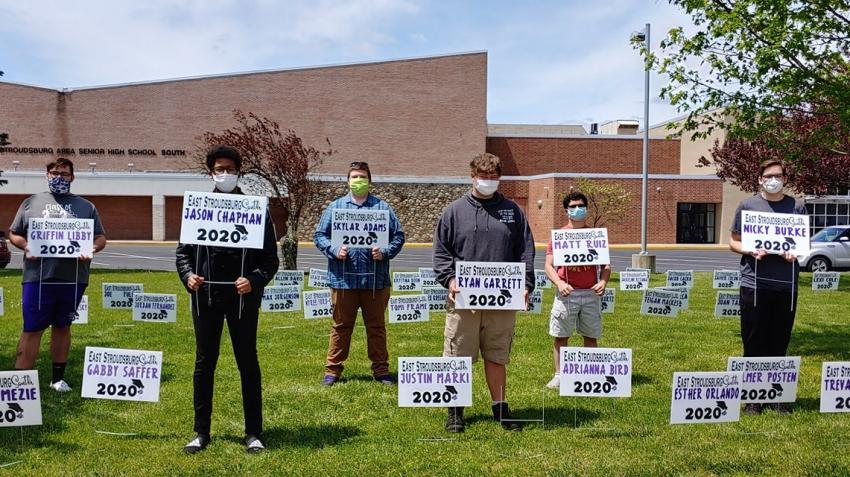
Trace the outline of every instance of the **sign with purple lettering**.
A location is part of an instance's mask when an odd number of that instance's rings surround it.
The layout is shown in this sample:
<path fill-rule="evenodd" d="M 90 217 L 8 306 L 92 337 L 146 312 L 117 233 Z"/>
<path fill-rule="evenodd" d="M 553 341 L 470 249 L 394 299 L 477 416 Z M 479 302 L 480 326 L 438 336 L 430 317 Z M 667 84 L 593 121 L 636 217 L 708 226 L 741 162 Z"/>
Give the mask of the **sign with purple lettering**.
<path fill-rule="evenodd" d="M 86 347 L 85 351 L 84 370 L 81 397 L 87 398 L 134 401 L 159 402 L 162 359 L 162 352 L 94 347 Z"/>
<path fill-rule="evenodd" d="M 758 212 L 743 210 L 741 214 L 741 227 L 742 249 L 745 253 L 764 249 L 768 254 L 780 254 L 788 252 L 796 256 L 804 256 L 810 254 L 809 216 L 805 215 L 785 214 Z"/>
<path fill-rule="evenodd" d="M 459 290 L 455 297 L 457 309 L 483 309 L 526 310 L 525 295 L 525 262 L 473 262 L 457 261 L 456 266 L 456 285 Z"/>
<path fill-rule="evenodd" d="M 470 357 L 399 357 L 398 362 L 399 379 L 398 384 L 398 407 L 472 407 L 472 365 Z"/>
<path fill-rule="evenodd" d="M 397 323 L 420 322 L 429 321 L 429 310 L 428 297 L 423 294 L 414 295 L 391 296 L 388 303 L 389 319 L 389 323 Z"/>
<path fill-rule="evenodd" d="M 76 315 L 77 315 L 73 322 L 75 325 L 84 324 L 88 324 L 89 320 L 89 304 L 87 295 L 83 295 L 77 308 Z"/>
<path fill-rule="evenodd" d="M 602 348 L 560 347 L 560 367 L 561 371 L 560 390 L 560 396 L 611 397 L 631 397 L 632 361 L 632 350 L 627 348 Z"/>
<path fill-rule="evenodd" d="M 555 266 L 610 265 L 609 246 L 607 228 L 584 228 L 582 229 L 560 229 L 551 231 L 551 240 L 553 256 Z"/>
<path fill-rule="evenodd" d="M 767 403 L 790 402 L 796 401 L 801 357 L 794 357 L 783 356 L 779 357 L 728 357 L 727 371 L 738 371 L 743 373 L 741 403 Z"/>
<path fill-rule="evenodd" d="M 850 412 L 850 361 L 844 361 L 840 362 L 822 362 L 822 373 L 820 399 L 820 413 L 843 413 Z"/>
<path fill-rule="evenodd" d="M 42 415 L 38 371 L 34 370 L 17 370 L 0 372 L 0 427 L 13 427 L 42 425 Z"/>
<path fill-rule="evenodd" d="M 268 197 L 188 191 L 184 195 L 180 239 L 180 243 L 222 247 L 263 249 L 265 236 L 265 225 Z"/>
<path fill-rule="evenodd" d="M 27 242 L 28 254 L 33 257 L 50 258 L 77 258 L 82 254 L 93 256 L 93 240 L 94 236 L 93 227 L 94 219 L 54 218 L 30 218 L 27 233 Z"/>
<path fill-rule="evenodd" d="M 369 248 L 378 247 L 385 250 L 389 244 L 389 210 L 363 209 L 333 209 L 331 212 L 332 216 L 331 229 L 331 245 L 336 250 L 344 246 L 350 248 Z"/>
<path fill-rule="evenodd" d="M 728 422 L 737 422 L 740 417 L 741 390 L 742 372 L 675 372 L 673 378 L 671 405 L 670 424 L 694 424 Z"/>

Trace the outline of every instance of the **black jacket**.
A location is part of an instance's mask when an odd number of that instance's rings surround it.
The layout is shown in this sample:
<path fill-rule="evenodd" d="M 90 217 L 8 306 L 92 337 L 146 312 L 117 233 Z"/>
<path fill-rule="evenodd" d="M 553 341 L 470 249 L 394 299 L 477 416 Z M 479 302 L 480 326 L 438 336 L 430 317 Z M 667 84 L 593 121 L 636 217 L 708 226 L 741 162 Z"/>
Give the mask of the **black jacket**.
<path fill-rule="evenodd" d="M 267 209 L 263 249 L 246 249 L 197 245 L 178 243 L 176 254 L 176 267 L 181 280 L 188 291 L 187 280 L 192 273 L 204 277 L 205 281 L 235 281 L 239 276 L 243 276 L 251 282 L 252 292 L 242 297 L 258 306 L 262 299 L 263 289 L 273 278 L 279 267 L 275 229 Z M 206 298 L 209 305 L 216 303 L 229 303 L 239 298 L 234 286 L 204 284 L 198 292 L 199 297 Z M 243 194 L 238 188 L 235 193 Z"/>

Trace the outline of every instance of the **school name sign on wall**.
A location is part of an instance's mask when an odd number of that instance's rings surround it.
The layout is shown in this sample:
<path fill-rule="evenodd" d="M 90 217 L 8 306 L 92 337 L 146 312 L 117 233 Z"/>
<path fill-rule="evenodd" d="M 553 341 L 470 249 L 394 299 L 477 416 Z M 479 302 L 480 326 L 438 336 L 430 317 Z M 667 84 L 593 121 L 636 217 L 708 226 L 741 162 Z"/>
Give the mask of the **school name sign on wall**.
<path fill-rule="evenodd" d="M 268 197 L 202 192 L 185 192 L 183 203 L 180 242 L 186 244 L 239 248 L 262 249 L 264 244 L 266 212 L 268 204 Z"/>

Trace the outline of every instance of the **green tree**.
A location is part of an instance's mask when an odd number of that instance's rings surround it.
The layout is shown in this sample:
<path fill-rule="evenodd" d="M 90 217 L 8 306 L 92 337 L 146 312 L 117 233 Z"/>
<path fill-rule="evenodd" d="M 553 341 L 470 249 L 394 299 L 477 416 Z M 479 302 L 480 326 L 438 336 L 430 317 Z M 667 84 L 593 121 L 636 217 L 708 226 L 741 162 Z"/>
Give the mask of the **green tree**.
<path fill-rule="evenodd" d="M 766 146 L 779 149 L 786 159 L 799 162 L 807 158 L 800 155 L 800 141 L 844 155 L 850 154 L 843 139 L 850 129 L 850 0 L 669 0 L 672 4 L 684 10 L 691 18 L 694 28 L 673 28 L 661 44 L 661 52 L 646 58 L 648 65 L 670 78 L 660 95 L 688 117 L 671 127 L 682 133 L 689 132 L 693 138 L 705 138 L 716 128 L 721 127 L 738 140 L 768 140 Z M 787 120 L 788 116 L 801 114 L 828 120 L 834 126 L 803 137 L 792 131 L 777 131 Z"/>
<path fill-rule="evenodd" d="M 631 203 L 633 194 L 617 182 L 601 182 L 586 178 L 576 178 L 574 189 L 584 194 L 588 199 L 588 214 L 587 223 L 593 227 L 605 227 L 609 223 L 621 222 L 633 208 Z"/>

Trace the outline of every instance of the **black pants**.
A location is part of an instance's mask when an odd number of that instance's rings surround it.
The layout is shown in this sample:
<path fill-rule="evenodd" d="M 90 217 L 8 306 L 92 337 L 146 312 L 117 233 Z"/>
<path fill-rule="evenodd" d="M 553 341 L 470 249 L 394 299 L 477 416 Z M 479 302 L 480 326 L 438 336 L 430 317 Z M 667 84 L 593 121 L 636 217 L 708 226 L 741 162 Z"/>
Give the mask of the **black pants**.
<path fill-rule="evenodd" d="M 741 326 L 741 333 L 743 344 L 744 357 L 782 356 L 786 355 L 796 314 L 797 290 L 793 290 L 793 300 L 791 290 L 782 291 L 759 289 L 756 297 L 756 289 L 743 287 L 740 290 Z"/>
<path fill-rule="evenodd" d="M 234 298 L 223 303 L 209 303 L 202 292 L 198 305 L 192 299 L 192 311 L 196 342 L 196 359 L 193 379 L 194 389 L 195 432 L 210 434 L 215 369 L 219 354 L 224 321 L 226 320 L 238 369 L 240 374 L 246 435 L 260 435 L 262 431 L 262 411 L 261 376 L 256 346 L 259 305 L 246 298 L 240 319 L 238 295 L 234 294 Z"/>

